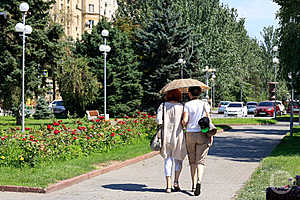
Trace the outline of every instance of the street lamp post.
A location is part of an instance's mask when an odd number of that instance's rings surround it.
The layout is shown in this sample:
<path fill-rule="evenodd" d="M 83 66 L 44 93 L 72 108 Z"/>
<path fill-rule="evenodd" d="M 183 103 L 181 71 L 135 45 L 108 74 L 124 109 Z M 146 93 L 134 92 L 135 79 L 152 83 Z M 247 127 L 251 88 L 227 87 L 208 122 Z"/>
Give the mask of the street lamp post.
<path fill-rule="evenodd" d="M 214 73 L 215 72 L 212 72 L 212 76 L 211 79 L 212 83 L 211 98 L 211 108 L 213 108 L 214 104 L 214 98 L 215 100 L 214 96 L 214 92 L 215 94 L 214 90 L 215 90 L 214 86 L 214 82 L 216 77 Z"/>
<path fill-rule="evenodd" d="M 106 63 L 107 51 L 108 53 L 111 49 L 111 47 L 107 45 L 106 44 L 106 38 L 109 34 L 109 31 L 105 29 L 103 30 L 102 30 L 101 34 L 104 38 L 104 45 L 100 45 L 99 48 L 99 49 L 102 53 L 103 50 L 104 58 L 104 114 L 105 120 L 108 120 L 109 118 L 109 116 L 107 116 L 106 111 Z"/>
<path fill-rule="evenodd" d="M 290 82 L 291 86 L 291 101 L 290 103 L 291 107 L 290 122 L 290 136 L 293 136 L 293 112 L 294 114 L 293 107 L 294 95 L 293 80 L 292 73 L 290 72 L 288 74 L 288 78 L 292 81 Z M 299 114 L 300 116 L 300 111 Z"/>
<path fill-rule="evenodd" d="M 23 14 L 23 23 L 17 23 L 15 27 L 15 29 L 17 32 L 21 32 L 22 34 L 23 45 L 22 49 L 22 132 L 25 132 L 25 127 L 24 129 L 25 121 L 25 96 L 25 86 L 24 88 L 25 82 L 25 42 L 26 34 L 30 34 L 32 31 L 32 30 L 31 26 L 25 24 L 25 22 L 26 14 L 29 9 L 29 5 L 25 2 L 24 2 L 20 4 L 19 8 L 20 10 Z"/>
<path fill-rule="evenodd" d="M 203 72 L 207 73 L 206 74 L 206 84 L 208 87 L 209 73 L 214 73 L 216 71 L 214 68 L 210 69 L 207 65 L 204 70 L 203 68 L 202 71 Z M 208 90 L 206 90 L 206 99 L 208 100 L 209 99 Z"/>
<path fill-rule="evenodd" d="M 274 114 L 276 119 L 277 113 L 277 106 L 276 102 L 277 96 L 277 83 L 276 81 L 277 71 L 276 67 L 278 63 L 279 65 L 279 60 L 276 56 L 275 54 L 275 56 L 273 59 L 274 67 L 274 76 L 275 92 L 275 101 Z M 274 46 L 273 49 L 273 50 L 276 55 L 277 51 L 278 51 L 278 46 Z"/>
<path fill-rule="evenodd" d="M 178 63 L 180 64 L 181 78 L 182 80 L 183 78 L 183 65 L 186 63 L 185 60 L 184 61 L 181 57 L 179 60 L 178 58 Z"/>

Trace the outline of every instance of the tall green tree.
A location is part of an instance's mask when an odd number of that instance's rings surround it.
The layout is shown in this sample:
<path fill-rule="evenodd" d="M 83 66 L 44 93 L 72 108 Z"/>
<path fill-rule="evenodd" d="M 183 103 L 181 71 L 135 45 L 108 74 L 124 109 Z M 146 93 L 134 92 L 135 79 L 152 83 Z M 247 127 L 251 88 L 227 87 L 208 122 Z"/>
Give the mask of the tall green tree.
<path fill-rule="evenodd" d="M 103 37 L 101 35 L 102 30 L 106 28 L 109 32 L 109 36 L 107 38 L 107 45 L 111 46 L 111 51 L 107 53 L 107 111 L 111 116 L 118 117 L 124 115 L 131 115 L 139 109 L 140 109 L 141 101 L 143 95 L 141 83 L 141 72 L 139 72 L 138 67 L 137 57 L 134 53 L 132 46 L 133 46 L 132 42 L 129 38 L 130 36 L 127 29 L 123 25 L 122 21 L 117 21 L 113 24 L 103 19 L 93 28 L 92 33 L 86 33 L 82 36 L 82 40 L 77 42 L 75 53 L 88 58 L 89 63 L 87 64 L 91 67 L 91 71 L 96 75 L 99 82 L 103 83 L 104 81 L 103 53 L 99 51 L 99 45 L 104 43 Z M 93 106 L 102 111 L 104 110 L 104 90 L 103 84 L 97 96 L 96 102 Z"/>
<path fill-rule="evenodd" d="M 290 82 L 288 76 L 290 72 L 293 78 L 292 83 L 298 97 L 300 97 L 300 0 L 272 0 L 281 6 L 278 14 L 280 22 L 280 30 L 279 34 L 280 40 L 279 52 L 280 58 L 280 68 L 283 75 L 286 80 Z"/>
<path fill-rule="evenodd" d="M 41 70 L 51 66 L 58 56 L 59 53 L 54 56 L 55 52 L 59 49 L 59 38 L 61 34 L 61 31 L 58 25 L 49 25 L 49 13 L 51 6 L 55 1 L 33 0 L 28 0 L 27 2 L 30 8 L 26 15 L 26 23 L 32 27 L 33 31 L 26 39 L 25 64 L 25 99 L 43 94 L 44 90 L 42 86 L 42 79 L 40 78 Z M 22 22 L 22 14 L 19 10 L 19 6 L 22 1 L 18 0 L 6 1 L 0 1 L 0 8 L 7 12 L 7 20 L 3 21 L 0 30 L 0 82 L 0 98 L 3 99 L 5 108 L 9 110 L 13 110 L 16 117 L 20 120 L 20 115 L 18 109 L 21 102 L 22 64 L 22 38 L 15 32 L 14 28 L 17 23 Z"/>
<path fill-rule="evenodd" d="M 153 8 L 153 12 L 148 15 L 147 19 L 136 32 L 136 52 L 139 56 L 141 63 L 140 69 L 143 73 L 143 88 L 145 92 L 143 100 L 143 104 L 144 108 L 155 108 L 158 106 L 160 99 L 159 91 L 162 87 L 173 79 L 177 79 L 181 77 L 181 67 L 177 60 L 181 57 L 186 61 L 189 55 L 185 54 L 190 51 L 191 45 L 192 29 L 183 23 L 181 13 L 176 12 L 176 5 L 173 1 L 161 0 L 157 0 Z M 188 76 L 185 72 L 184 74 L 184 78 Z M 186 68 L 187 65 L 183 67 Z"/>

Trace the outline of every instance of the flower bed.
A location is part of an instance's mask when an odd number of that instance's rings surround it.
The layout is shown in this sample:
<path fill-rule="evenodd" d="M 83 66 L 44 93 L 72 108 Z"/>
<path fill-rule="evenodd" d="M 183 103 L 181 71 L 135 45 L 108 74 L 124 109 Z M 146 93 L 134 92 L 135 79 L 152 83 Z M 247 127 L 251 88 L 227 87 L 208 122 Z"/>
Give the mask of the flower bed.
<path fill-rule="evenodd" d="M 113 148 L 119 145 L 124 145 L 132 143 L 142 137 L 148 137 L 150 138 L 154 131 L 156 125 L 153 117 L 145 113 L 138 112 L 137 118 L 132 118 L 126 117 L 122 119 L 116 119 L 113 121 L 106 121 L 101 117 L 91 121 L 81 120 L 74 120 L 73 124 L 68 124 L 68 128 L 61 119 L 38 129 L 34 129 L 26 128 L 26 132 L 22 133 L 18 128 L 12 128 L 7 131 L 0 132 L 0 166 L 9 166 L 18 167 L 29 166 L 33 167 L 43 162 L 49 162 L 57 160 L 68 160 L 81 157 L 86 156 L 94 152 L 98 152 L 109 151 Z"/>

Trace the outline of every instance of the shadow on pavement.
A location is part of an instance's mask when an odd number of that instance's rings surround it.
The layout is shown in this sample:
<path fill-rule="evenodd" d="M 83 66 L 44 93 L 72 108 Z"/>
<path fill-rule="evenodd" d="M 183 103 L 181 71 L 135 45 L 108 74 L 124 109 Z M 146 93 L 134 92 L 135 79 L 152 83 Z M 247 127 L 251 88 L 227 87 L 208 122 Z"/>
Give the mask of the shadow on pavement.
<path fill-rule="evenodd" d="M 148 188 L 147 189 L 147 185 L 141 184 L 133 184 L 127 183 L 129 184 L 115 184 L 103 185 L 102 187 L 106 188 L 107 189 L 118 190 L 129 191 L 133 191 L 150 192 L 163 192 L 164 194 L 165 190 L 164 189 Z"/>
<path fill-rule="evenodd" d="M 251 129 L 232 129 L 226 132 L 234 133 L 235 132 L 245 132 L 246 136 L 248 132 L 250 135 L 257 134 L 266 134 L 267 137 L 255 137 L 251 136 L 247 137 L 235 136 L 229 135 L 227 137 L 225 132 L 221 137 L 215 137 L 213 145 L 209 151 L 209 155 L 219 157 L 230 160 L 234 161 L 245 162 L 259 162 L 270 154 L 272 150 L 280 141 L 280 139 L 270 138 L 269 139 L 267 135 L 283 135 L 287 132 L 283 130 L 279 130 L 273 129 L 275 130 Z"/>
<path fill-rule="evenodd" d="M 102 185 L 103 188 L 114 190 L 131 191 L 148 192 L 156 192 L 165 193 L 165 189 L 149 188 L 147 188 L 147 185 L 141 184 L 133 184 L 129 183 L 127 184 L 116 184 Z M 194 196 L 193 194 L 185 190 L 181 190 L 180 192 L 190 196 Z"/>

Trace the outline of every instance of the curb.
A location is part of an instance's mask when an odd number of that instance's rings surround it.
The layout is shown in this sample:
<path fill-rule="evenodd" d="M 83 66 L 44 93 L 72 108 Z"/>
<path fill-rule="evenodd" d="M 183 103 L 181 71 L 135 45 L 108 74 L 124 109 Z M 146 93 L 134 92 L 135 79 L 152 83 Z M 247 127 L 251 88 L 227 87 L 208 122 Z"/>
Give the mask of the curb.
<path fill-rule="evenodd" d="M 157 155 L 160 153 L 157 151 L 153 152 L 152 152 L 127 160 L 126 160 L 122 162 L 110 165 L 102 169 L 94 170 L 85 174 L 80 175 L 69 179 L 67 179 L 51 185 L 46 188 L 29 187 L 21 186 L 0 186 L 0 191 L 17 192 L 21 192 L 42 193 L 48 193 L 59 190 L 63 189 L 70 186 L 89 179 L 99 175 L 107 173 L 111 171 L 116 170 L 121 168 L 138 162 L 152 157 Z"/>

